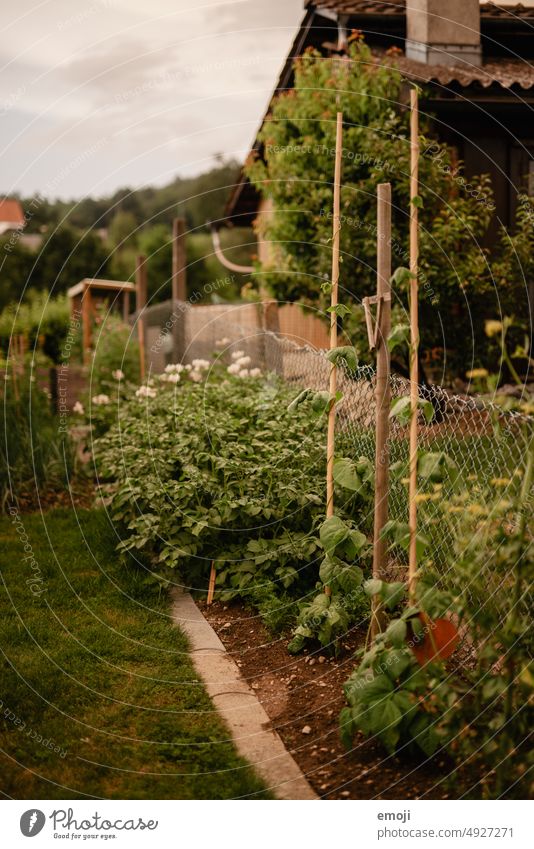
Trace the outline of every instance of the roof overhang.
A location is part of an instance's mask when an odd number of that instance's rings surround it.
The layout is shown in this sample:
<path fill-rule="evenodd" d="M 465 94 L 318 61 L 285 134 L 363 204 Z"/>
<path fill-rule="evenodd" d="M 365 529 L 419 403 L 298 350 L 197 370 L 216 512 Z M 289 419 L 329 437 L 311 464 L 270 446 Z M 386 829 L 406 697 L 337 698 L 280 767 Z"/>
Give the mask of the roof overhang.
<path fill-rule="evenodd" d="M 136 287 L 133 283 L 126 281 L 116 281 L 94 278 L 86 278 L 68 289 L 67 294 L 70 299 L 79 295 L 83 295 L 87 289 L 107 291 L 118 293 L 123 292 L 136 292 Z"/>

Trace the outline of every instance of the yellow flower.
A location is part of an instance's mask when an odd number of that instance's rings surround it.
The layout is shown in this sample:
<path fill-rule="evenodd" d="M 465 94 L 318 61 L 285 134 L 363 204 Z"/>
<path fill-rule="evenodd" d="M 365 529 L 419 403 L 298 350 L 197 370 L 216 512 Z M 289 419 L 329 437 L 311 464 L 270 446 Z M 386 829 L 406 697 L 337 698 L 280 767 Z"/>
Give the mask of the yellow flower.
<path fill-rule="evenodd" d="M 451 506 L 447 508 L 449 513 L 462 513 L 464 512 L 464 508 L 459 506 Z"/>
<path fill-rule="evenodd" d="M 507 486 L 511 484 L 511 480 L 508 478 L 495 478 L 491 479 L 490 483 L 495 486 Z"/>
<path fill-rule="evenodd" d="M 485 331 L 486 335 L 490 338 L 502 332 L 502 323 L 497 320 L 487 320 L 485 323 Z"/>
<path fill-rule="evenodd" d="M 487 369 L 481 368 L 476 368 L 466 372 L 466 377 L 471 379 L 482 378 L 487 377 L 489 373 Z"/>
<path fill-rule="evenodd" d="M 474 503 L 468 506 L 467 509 L 472 515 L 479 516 L 483 516 L 487 514 L 487 510 L 482 505 Z"/>

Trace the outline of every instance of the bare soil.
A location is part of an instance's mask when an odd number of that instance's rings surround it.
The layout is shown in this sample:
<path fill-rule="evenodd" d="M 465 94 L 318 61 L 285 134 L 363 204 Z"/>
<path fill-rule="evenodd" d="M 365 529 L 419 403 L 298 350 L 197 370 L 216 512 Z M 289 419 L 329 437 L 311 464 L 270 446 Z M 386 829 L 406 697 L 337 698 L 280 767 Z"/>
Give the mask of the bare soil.
<path fill-rule="evenodd" d="M 429 760 L 389 756 L 379 744 L 360 735 L 355 736 L 352 750 L 347 751 L 340 742 L 338 719 L 340 711 L 345 705 L 342 686 L 354 668 L 354 651 L 364 643 L 365 633 L 357 628 L 347 635 L 337 658 L 330 658 L 320 649 L 292 657 L 287 650 L 288 639 L 272 636 L 254 611 L 239 603 L 225 604 L 216 601 L 209 607 L 201 600 L 199 606 L 263 705 L 277 731 L 318 795 L 326 799 L 444 799 L 453 797 L 446 780 L 455 770 L 447 756 L 439 755 Z M 455 775 L 455 798 L 461 794 L 460 783 Z"/>

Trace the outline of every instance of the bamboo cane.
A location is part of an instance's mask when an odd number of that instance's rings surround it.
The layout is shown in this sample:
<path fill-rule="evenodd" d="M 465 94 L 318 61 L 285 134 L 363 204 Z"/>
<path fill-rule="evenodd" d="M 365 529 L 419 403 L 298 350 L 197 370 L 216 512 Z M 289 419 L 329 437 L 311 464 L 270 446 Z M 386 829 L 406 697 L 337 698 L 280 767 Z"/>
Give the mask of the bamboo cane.
<path fill-rule="evenodd" d="M 377 192 L 377 313 L 375 338 L 377 355 L 376 378 L 376 434 L 375 479 L 374 534 L 373 559 L 373 578 L 382 580 L 387 577 L 386 560 L 386 543 L 381 537 L 381 533 L 388 519 L 389 450 L 390 374 L 390 359 L 387 341 L 391 326 L 391 184 L 378 184 Z M 376 596 L 373 596 L 372 603 L 371 634 L 373 638 L 384 628 L 385 620 L 382 608 Z"/>
<path fill-rule="evenodd" d="M 216 574 L 215 565 L 215 561 L 211 561 L 211 568 L 209 582 L 207 600 L 207 606 L 211 605 L 213 601 L 215 585 Z"/>
<path fill-rule="evenodd" d="M 140 364 L 140 376 L 141 382 L 145 380 L 145 329 L 143 311 L 146 305 L 147 289 L 146 258 L 144 255 L 138 255 L 136 267 L 136 304 L 139 348 Z"/>
<path fill-rule="evenodd" d="M 411 409 L 410 432 L 409 515 L 409 560 L 408 579 L 409 595 L 413 599 L 416 586 L 417 558 L 417 500 L 418 418 L 418 402 L 419 398 L 418 387 L 418 353 L 419 337 L 418 314 L 418 208 L 416 199 L 419 191 L 419 153 L 418 96 L 417 90 L 411 89 L 411 135 L 410 202 L 410 336 L 410 387 Z"/>
<path fill-rule="evenodd" d="M 338 111 L 336 126 L 336 142 L 334 184 L 333 215 L 332 279 L 331 294 L 331 308 L 337 306 L 338 300 L 340 237 L 340 200 L 341 164 L 343 121 L 343 114 Z M 329 387 L 330 403 L 328 415 L 327 440 L 326 502 L 326 514 L 327 518 L 334 516 L 334 479 L 333 475 L 335 446 L 335 420 L 336 416 L 335 399 L 337 387 L 337 369 L 335 363 L 331 363 Z M 330 318 L 330 350 L 336 348 L 338 339 L 337 328 L 337 313 L 332 310 Z M 331 592 L 330 587 L 326 586 L 324 591 L 328 596 Z"/>
<path fill-rule="evenodd" d="M 333 213 L 332 281 L 331 292 L 331 307 L 335 308 L 338 303 L 340 237 L 340 191 L 342 140 L 342 113 L 338 111 L 337 115 Z M 334 513 L 334 482 L 333 475 L 335 440 L 335 419 L 336 415 L 335 402 L 331 399 L 335 397 L 337 386 L 337 369 L 333 362 L 330 372 L 329 391 L 331 400 L 329 409 L 327 438 L 326 515 L 330 518 Z M 332 310 L 330 318 L 330 350 L 336 348 L 338 339 L 337 328 L 337 313 Z"/>

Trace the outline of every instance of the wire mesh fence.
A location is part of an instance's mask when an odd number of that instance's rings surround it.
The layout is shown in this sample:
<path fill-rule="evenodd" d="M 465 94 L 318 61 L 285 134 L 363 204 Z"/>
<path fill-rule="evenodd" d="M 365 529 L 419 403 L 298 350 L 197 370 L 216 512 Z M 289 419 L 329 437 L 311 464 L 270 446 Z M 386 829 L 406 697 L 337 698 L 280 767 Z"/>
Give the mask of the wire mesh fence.
<path fill-rule="evenodd" d="M 439 385 L 420 386 L 420 397 L 432 404 L 432 417 L 429 423 L 421 411 L 419 425 L 419 446 L 421 451 L 443 456 L 450 471 L 437 486 L 432 479 L 419 482 L 418 531 L 428 540 L 428 554 L 435 567 L 436 579 L 445 585 L 453 562 L 457 524 L 463 514 L 488 508 L 499 495 L 503 500 L 517 494 L 534 434 L 534 417 L 505 409 L 481 397 L 453 394 Z M 193 307 L 180 304 L 171 309 L 170 302 L 145 311 L 147 327 L 147 353 L 152 371 L 162 371 L 166 363 L 181 360 L 189 363 L 195 358 L 211 360 L 215 357 L 230 366 L 238 351 L 249 360 L 242 376 L 255 369 L 266 375 L 273 374 L 296 388 L 328 391 L 331 366 L 325 352 L 262 327 L 261 313 L 254 304 L 235 307 Z M 363 365 L 354 371 L 338 368 L 338 387 L 341 397 L 337 405 L 336 443 L 338 456 L 363 457 L 375 462 L 376 376 L 373 366 Z M 400 522 L 408 522 L 409 427 L 391 419 L 388 445 L 391 470 L 388 495 L 389 517 Z M 409 395 L 409 380 L 393 373 L 390 378 L 391 400 Z M 399 577 L 405 572 L 407 557 L 397 549 L 391 559 L 392 576 Z M 501 585 L 493 591 L 505 591 L 505 575 Z"/>

